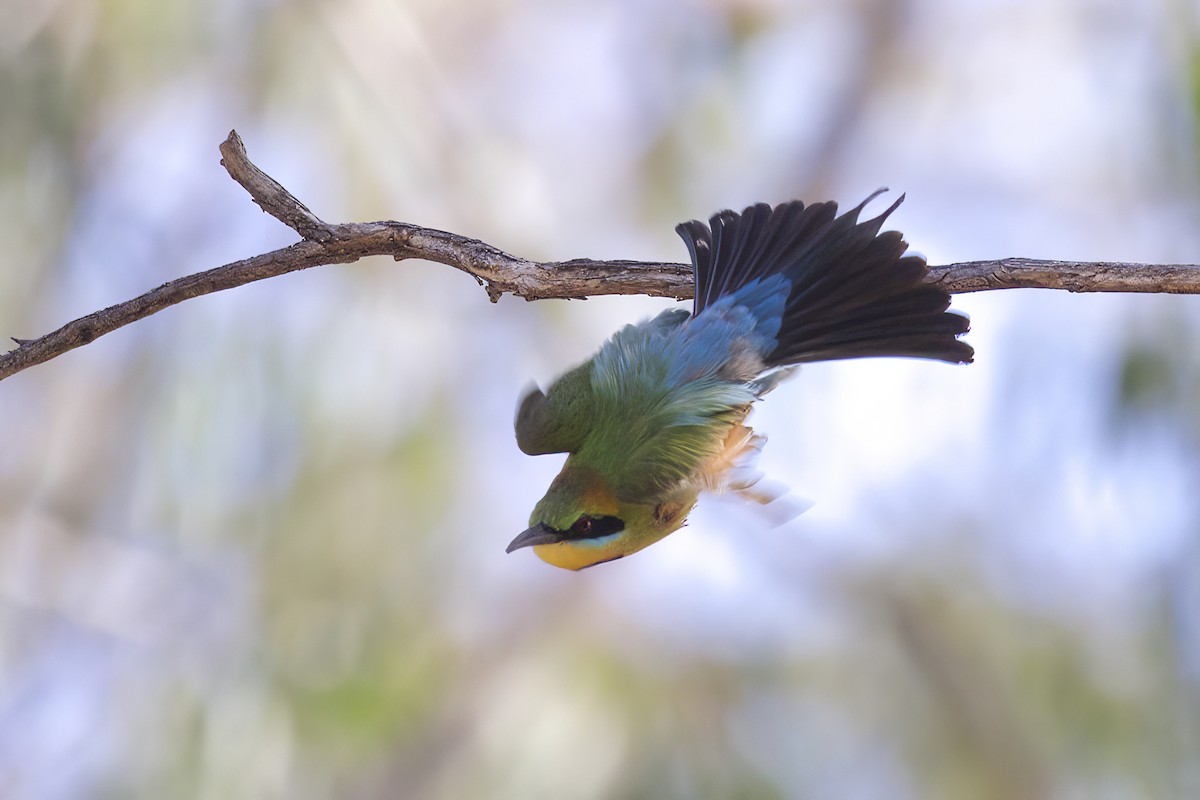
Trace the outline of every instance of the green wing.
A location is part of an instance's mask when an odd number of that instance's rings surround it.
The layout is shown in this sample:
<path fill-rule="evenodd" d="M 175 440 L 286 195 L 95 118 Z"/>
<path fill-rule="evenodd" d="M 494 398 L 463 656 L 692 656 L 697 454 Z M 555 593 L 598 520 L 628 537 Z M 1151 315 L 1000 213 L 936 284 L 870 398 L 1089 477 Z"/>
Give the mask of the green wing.
<path fill-rule="evenodd" d="M 593 359 L 591 377 L 593 412 L 591 427 L 578 457 L 607 475 L 618 498 L 627 502 L 649 502 L 681 481 L 719 451 L 731 424 L 741 418 L 745 407 L 755 399 L 754 390 L 745 383 L 728 381 L 716 377 L 722 358 L 698 359 L 687 350 L 698 343 L 681 332 L 687 312 L 666 312 L 648 323 L 627 327 L 617 333 Z M 678 365 L 692 363 L 696 367 L 681 371 Z"/>
<path fill-rule="evenodd" d="M 590 429 L 593 415 L 592 387 L 591 383 L 592 361 L 588 361 L 557 379 L 545 393 L 536 388 L 526 394 L 519 407 L 514 427 L 519 448 L 528 455 L 536 455 L 564 452 L 575 452 L 581 448 Z"/>

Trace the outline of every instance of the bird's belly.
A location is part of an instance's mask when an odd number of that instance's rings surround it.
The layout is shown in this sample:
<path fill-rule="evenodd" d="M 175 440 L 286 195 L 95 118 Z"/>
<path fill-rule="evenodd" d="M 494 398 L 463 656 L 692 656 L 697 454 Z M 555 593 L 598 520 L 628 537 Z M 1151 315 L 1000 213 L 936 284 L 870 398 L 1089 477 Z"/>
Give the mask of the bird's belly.
<path fill-rule="evenodd" d="M 757 483 L 762 476 L 754 466 L 766 438 L 754 433 L 753 429 L 742 423 L 750 410 L 747 408 L 729 428 L 717 452 L 701 464 L 694 475 L 693 483 L 697 489 L 714 493 L 729 491 L 742 491 Z"/>

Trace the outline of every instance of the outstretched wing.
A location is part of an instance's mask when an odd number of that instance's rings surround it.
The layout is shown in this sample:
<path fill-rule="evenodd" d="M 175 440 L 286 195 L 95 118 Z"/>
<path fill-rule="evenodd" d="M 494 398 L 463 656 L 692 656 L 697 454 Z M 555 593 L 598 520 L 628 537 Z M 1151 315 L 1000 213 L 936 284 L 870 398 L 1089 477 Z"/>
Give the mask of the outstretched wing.
<path fill-rule="evenodd" d="M 775 207 L 757 203 L 739 214 L 722 210 L 706 224 L 691 220 L 676 227 L 691 253 L 696 284 L 695 315 L 699 318 L 722 303 L 746 305 L 760 320 L 760 331 L 776 340 L 765 360 L 770 367 L 814 361 L 875 356 L 906 356 L 967 363 L 973 358 L 973 348 L 956 338 L 968 329 L 967 317 L 948 311 L 951 295 L 942 287 L 925 282 L 928 270 L 922 257 L 904 254 L 908 246 L 898 232 L 879 233 L 884 220 L 903 202 L 903 195 L 879 216 L 859 223 L 860 212 L 878 192 L 839 218 L 835 202 L 808 205 L 795 200 Z M 787 282 L 782 289 L 783 303 L 767 289 L 771 280 Z"/>

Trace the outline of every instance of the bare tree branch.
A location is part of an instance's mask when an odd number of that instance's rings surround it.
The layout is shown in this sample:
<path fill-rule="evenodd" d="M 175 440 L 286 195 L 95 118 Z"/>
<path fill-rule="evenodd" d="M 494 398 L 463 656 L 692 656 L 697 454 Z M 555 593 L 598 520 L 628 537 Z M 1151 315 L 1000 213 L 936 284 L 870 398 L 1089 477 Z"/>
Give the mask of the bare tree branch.
<path fill-rule="evenodd" d="M 528 299 L 575 298 L 609 294 L 639 294 L 687 299 L 694 292 L 689 264 L 579 259 L 560 262 L 536 262 L 516 257 L 483 242 L 453 233 L 392 221 L 335 224 L 322 221 L 288 191 L 249 160 L 240 137 L 233 130 L 220 147 L 224 167 L 261 208 L 297 232 L 303 240 L 290 246 L 171 281 L 138 297 L 87 315 L 37 339 L 12 339 L 19 346 L 0 356 L 0 380 L 93 341 L 98 337 L 188 299 L 322 264 L 351 263 L 367 256 L 390 255 L 396 260 L 421 259 L 449 265 L 472 275 L 495 301 L 506 292 Z M 931 266 L 929 279 L 956 293 L 1013 288 L 1049 288 L 1080 292 L 1200 293 L 1200 266 L 1047 261 L 1019 258 Z"/>
<path fill-rule="evenodd" d="M 1076 292 L 1200 294 L 1200 265 L 1189 264 L 1169 265 L 1120 262 L 1086 262 L 1043 260 L 1014 257 L 997 260 L 954 263 L 943 266 L 930 266 L 928 280 L 943 285 L 953 294 L 999 289 L 1029 288 L 1058 289 Z"/>

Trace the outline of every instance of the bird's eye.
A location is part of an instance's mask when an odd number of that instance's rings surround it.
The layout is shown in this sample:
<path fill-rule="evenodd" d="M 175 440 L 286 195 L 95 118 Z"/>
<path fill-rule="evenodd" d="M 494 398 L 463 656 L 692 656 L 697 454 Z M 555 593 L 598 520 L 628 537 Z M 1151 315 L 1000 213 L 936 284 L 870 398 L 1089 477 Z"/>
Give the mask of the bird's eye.
<path fill-rule="evenodd" d="M 582 514 L 563 536 L 568 539 L 585 539 L 598 538 L 624 530 L 624 522 L 615 516 L 606 516 L 594 517 Z"/>

